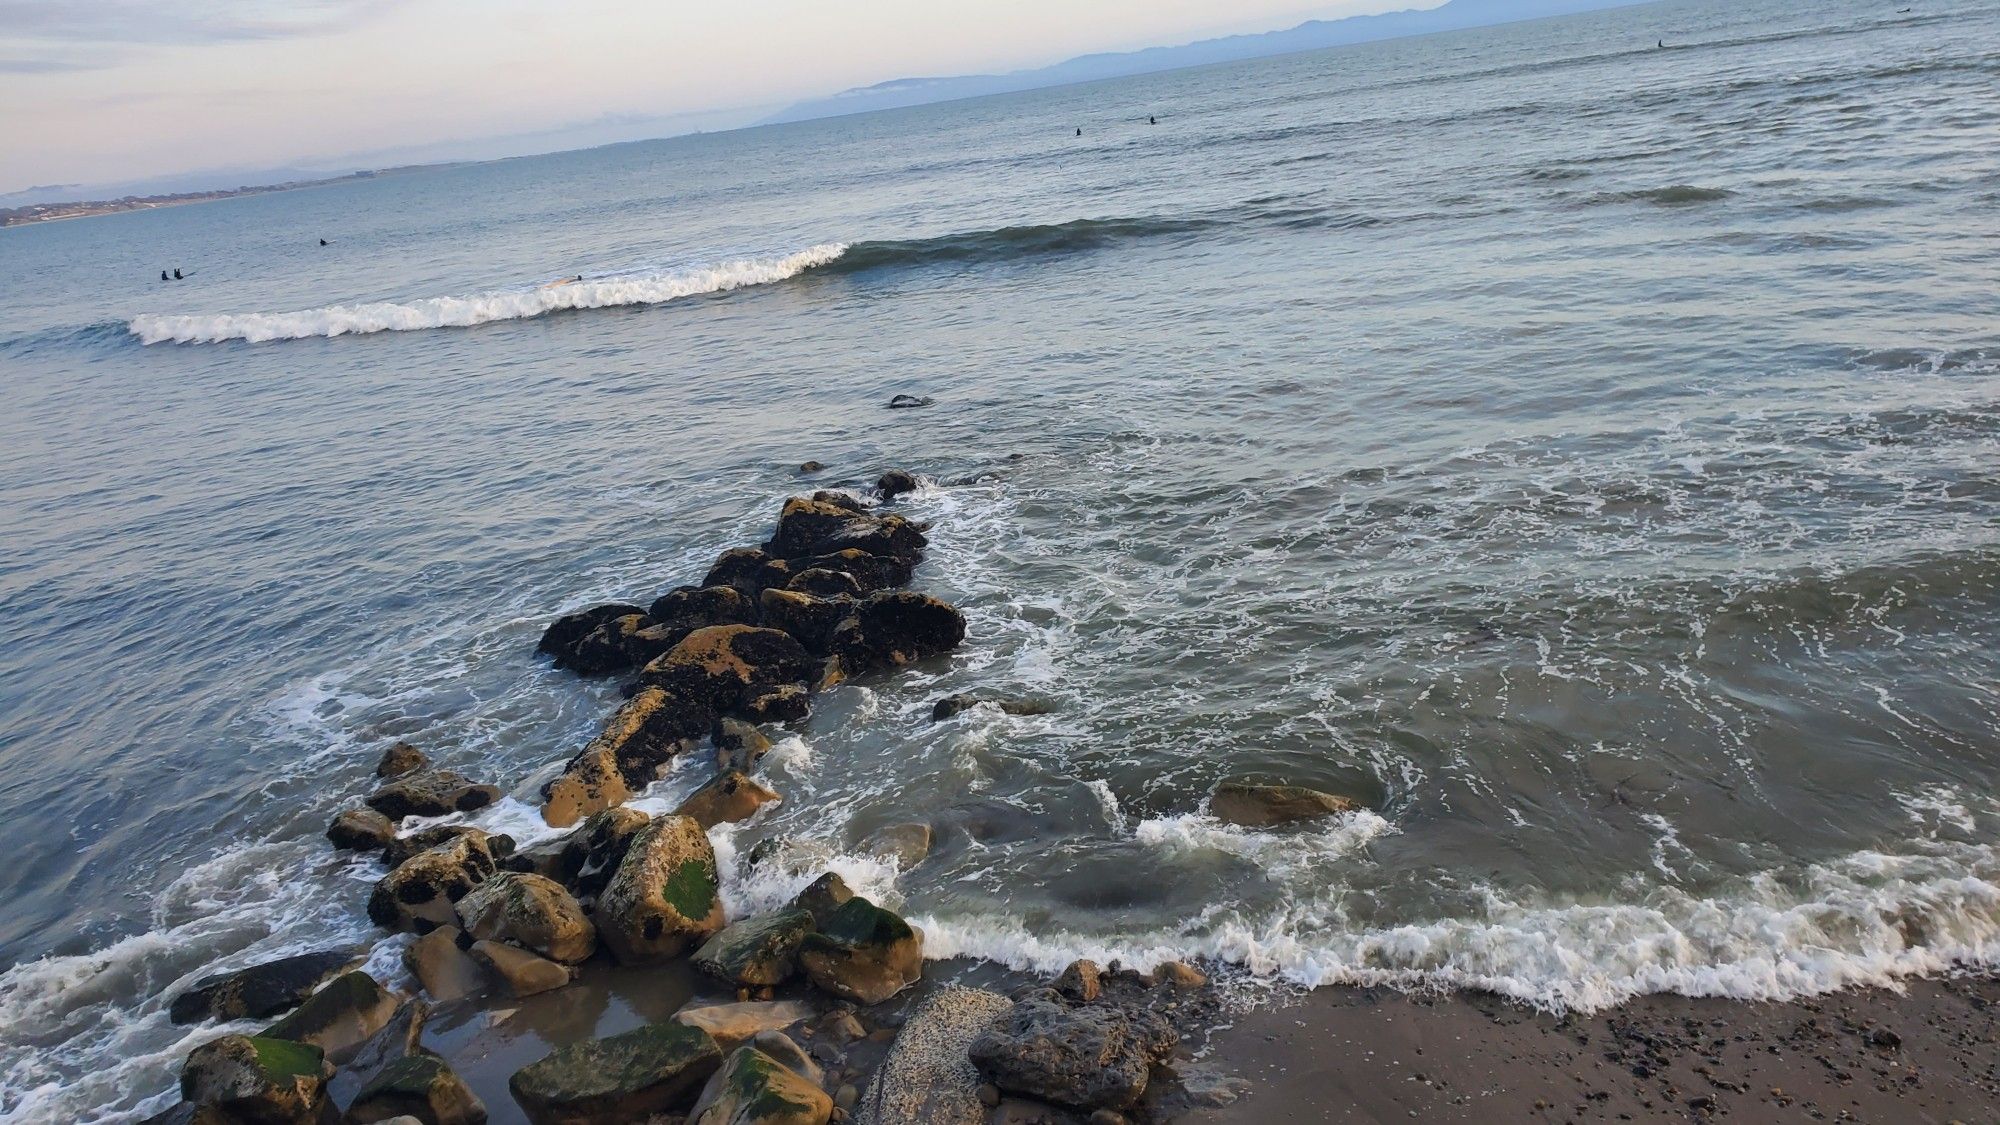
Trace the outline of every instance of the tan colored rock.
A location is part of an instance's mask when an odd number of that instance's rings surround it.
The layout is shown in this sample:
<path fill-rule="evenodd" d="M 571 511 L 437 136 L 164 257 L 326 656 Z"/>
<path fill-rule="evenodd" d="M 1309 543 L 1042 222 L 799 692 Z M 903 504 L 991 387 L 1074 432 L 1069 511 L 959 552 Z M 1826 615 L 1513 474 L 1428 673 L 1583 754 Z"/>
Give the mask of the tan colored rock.
<path fill-rule="evenodd" d="M 545 788 L 543 813 L 544 821 L 553 827 L 567 827 L 599 811 L 624 804 L 632 795 L 619 768 L 613 750 L 601 747 L 581 753 Z"/>
<path fill-rule="evenodd" d="M 1199 970 L 1181 961 L 1169 961 L 1159 966 L 1153 973 L 1155 980 L 1160 984 L 1184 990 L 1195 990 L 1205 987 L 1208 983 L 1208 977 Z"/>
<path fill-rule="evenodd" d="M 738 771 L 728 771 L 713 779 L 687 798 L 675 811 L 677 815 L 691 817 L 705 829 L 721 824 L 747 820 L 766 804 L 782 800 L 777 792 Z"/>
<path fill-rule="evenodd" d="M 310 1044 L 323 1050 L 330 1059 L 340 1060 L 387 1025 L 400 1006 L 400 997 L 384 988 L 368 974 L 358 970 L 345 973 L 311 996 L 294 1011 L 264 1031 L 263 1037 Z"/>
<path fill-rule="evenodd" d="M 440 925 L 456 925 L 455 903 L 498 869 L 487 835 L 474 829 L 408 858 L 378 881 L 367 907 L 371 920 L 385 928 L 423 933 Z"/>
<path fill-rule="evenodd" d="M 1085 959 L 1076 961 L 1067 967 L 1054 983 L 1054 989 L 1072 1003 L 1087 1003 L 1097 1000 L 1102 993 L 1101 968 L 1093 961 Z"/>
<path fill-rule="evenodd" d="M 1210 814 L 1223 822 L 1247 828 L 1260 829 L 1357 811 L 1360 806 L 1350 799 L 1300 786 L 1255 784 L 1239 781 L 1224 781 L 1210 799 Z"/>
<path fill-rule="evenodd" d="M 654 963 L 675 957 L 722 929 L 725 921 L 713 848 L 699 822 L 685 816 L 667 815 L 655 819 L 634 835 L 619 869 L 599 896 L 595 911 L 600 939 L 620 962 L 628 964 Z"/>
<path fill-rule="evenodd" d="M 515 997 L 526 997 L 566 986 L 572 979 L 571 970 L 562 965 L 515 946 L 489 941 L 479 941 L 471 946 L 471 956 L 486 966 L 506 982 Z"/>
<path fill-rule="evenodd" d="M 495 874 L 459 900 L 455 907 L 463 929 L 476 939 L 511 943 L 564 964 L 577 964 L 589 958 L 596 948 L 596 929 L 574 897 L 563 886 L 544 876 L 509 871 Z"/>
<path fill-rule="evenodd" d="M 768 1053 L 753 1046 L 743 1046 L 732 1052 L 703 1088 L 688 1119 L 688 1125 L 827 1125 L 833 1109 L 832 1099 L 813 1079 L 790 1068 Z"/>
<path fill-rule="evenodd" d="M 857 895 L 837 909 L 818 932 L 808 935 L 800 947 L 799 962 L 809 979 L 821 990 L 861 1004 L 879 1004 L 922 977 L 922 932 L 899 916 Z"/>
<path fill-rule="evenodd" d="M 396 826 L 389 818 L 371 809 L 349 809 L 338 814 L 331 823 L 325 835 L 337 850 L 376 851 L 386 846 L 396 836 Z"/>
<path fill-rule="evenodd" d="M 907 871 L 922 862 L 929 854 L 933 844 L 934 832 L 930 825 L 921 823 L 901 823 L 887 826 L 872 833 L 863 842 L 863 848 L 873 856 L 895 862 L 899 869 Z"/>
<path fill-rule="evenodd" d="M 420 749 L 405 741 L 398 741 L 386 749 L 378 763 L 376 774 L 378 778 L 390 779 L 425 768 L 430 764 L 428 758 Z"/>
<path fill-rule="evenodd" d="M 484 992 L 484 978 L 481 968 L 458 944 L 461 933 L 455 926 L 442 926 L 419 938 L 403 951 L 404 966 L 434 1001 L 447 1004 Z"/>
<path fill-rule="evenodd" d="M 781 1030 L 813 1016 L 814 1008 L 798 1001 L 749 1001 L 684 1008 L 674 1014 L 672 1019 L 708 1032 L 725 1051 L 733 1049 L 761 1032 Z"/>

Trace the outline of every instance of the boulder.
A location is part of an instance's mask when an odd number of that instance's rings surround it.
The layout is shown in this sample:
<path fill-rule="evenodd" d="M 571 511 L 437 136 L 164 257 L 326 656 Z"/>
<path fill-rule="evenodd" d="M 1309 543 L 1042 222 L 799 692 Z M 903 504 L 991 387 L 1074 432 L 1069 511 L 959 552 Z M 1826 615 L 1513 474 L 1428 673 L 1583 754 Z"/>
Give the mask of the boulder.
<path fill-rule="evenodd" d="M 430 1053 L 421 1045 L 422 1034 L 431 1010 L 421 999 L 410 999 L 401 1004 L 388 1022 L 370 1038 L 358 1046 L 342 1069 L 344 1076 L 353 1076 L 364 1082 L 398 1060 L 415 1055 Z"/>
<path fill-rule="evenodd" d="M 324 835 L 338 850 L 377 851 L 388 845 L 396 837 L 396 825 L 390 818 L 372 809 L 348 809 L 336 815 Z"/>
<path fill-rule="evenodd" d="M 437 926 L 457 923 L 454 903 L 498 870 L 486 834 L 475 829 L 408 858 L 378 881 L 367 903 L 370 920 L 388 929 L 424 933 Z"/>
<path fill-rule="evenodd" d="M 470 956 L 506 982 L 512 994 L 518 999 L 567 986 L 573 978 L 572 970 L 563 965 L 516 946 L 494 941 L 477 941 L 471 946 Z"/>
<path fill-rule="evenodd" d="M 897 591 L 872 594 L 858 605 L 854 614 L 838 627 L 828 643 L 828 652 L 839 659 L 849 672 L 900 667 L 949 652 L 963 642 L 966 629 L 965 619 L 957 609 L 938 599 L 914 592 Z"/>
<path fill-rule="evenodd" d="M 876 482 L 876 493 L 881 500 L 888 501 L 907 493 L 915 491 L 921 486 L 921 481 L 915 475 L 903 470 L 892 469 L 883 473 Z"/>
<path fill-rule="evenodd" d="M 690 702 L 707 707 L 712 715 L 734 712 L 747 702 L 782 685 L 806 683 L 817 670 L 818 661 L 787 633 L 774 629 L 743 625 L 724 625 L 695 630 L 670 652 L 647 665 L 641 672 L 641 686 L 658 686 Z"/>
<path fill-rule="evenodd" d="M 436 768 L 422 768 L 398 776 L 366 798 L 365 803 L 388 818 L 399 821 L 408 816 L 434 817 L 475 810 L 491 804 L 501 796 L 500 790 L 494 786 L 477 784 L 454 771 Z"/>
<path fill-rule="evenodd" d="M 718 770 L 748 772 L 772 748 L 772 742 L 754 724 L 734 718 L 722 718 L 717 724 L 712 739 L 716 752 Z"/>
<path fill-rule="evenodd" d="M 603 676 L 627 670 L 642 662 L 642 654 L 649 646 L 644 635 L 655 622 L 644 613 L 632 613 L 606 620 L 575 643 L 562 662 L 564 667 L 583 676 Z"/>
<path fill-rule="evenodd" d="M 636 792 L 656 780 L 676 757 L 693 749 L 710 732 L 714 718 L 712 708 L 655 686 L 638 688 L 613 714 L 580 756 L 603 750 L 609 750 L 628 788 Z"/>
<path fill-rule="evenodd" d="M 346 1125 L 370 1125 L 407 1115 L 427 1125 L 483 1125 L 488 1114 L 484 1105 L 440 1057 L 428 1054 L 411 1055 L 391 1063 L 367 1082 L 356 1096 L 345 1117 Z"/>
<path fill-rule="evenodd" d="M 820 1067 L 808 1053 L 790 1035 L 778 1030 L 769 1030 L 757 1033 L 749 1041 L 748 1045 L 765 1054 L 786 1068 L 806 1078 L 816 1086 L 823 1085 L 823 1075 Z"/>
<path fill-rule="evenodd" d="M 982 693 L 963 693 L 942 698 L 933 706 L 932 721 L 945 721 L 975 707 L 989 705 L 996 707 L 1005 714 L 1020 716 L 1031 716 L 1049 714 L 1054 709 L 1045 703 Z"/>
<path fill-rule="evenodd" d="M 649 608 L 648 614 L 662 630 L 679 632 L 672 643 L 697 629 L 717 625 L 754 623 L 758 617 L 754 597 L 731 585 L 724 583 L 700 587 L 680 587 L 656 599 Z"/>
<path fill-rule="evenodd" d="M 1178 1041 L 1174 1030 L 1151 1012 L 1126 1010 L 1107 1003 L 1070 1007 L 1048 993 L 1022 998 L 986 1028 L 968 1047 L 968 1058 L 980 1073 L 1004 1092 L 1082 1110 L 1124 1110 L 1136 1104 L 1145 1091 L 1152 1067 L 1171 1058 Z"/>
<path fill-rule="evenodd" d="M 337 1061 L 386 1026 L 399 1008 L 399 997 L 385 989 L 366 972 L 356 970 L 343 974 L 305 1000 L 297 1009 L 265 1030 L 263 1037 L 312 1044 Z"/>
<path fill-rule="evenodd" d="M 402 956 L 405 967 L 434 1001 L 448 1003 L 476 995 L 484 990 L 484 980 L 479 964 L 468 955 L 460 945 L 461 931 L 453 926 L 440 926 L 405 947 Z"/>
<path fill-rule="evenodd" d="M 1218 820 L 1242 827 L 1259 829 L 1357 811 L 1360 806 L 1350 799 L 1299 786 L 1254 784 L 1240 781 L 1226 781 L 1219 785 L 1210 800 L 1210 813 Z"/>
<path fill-rule="evenodd" d="M 320 984 L 359 961 L 359 952 L 349 948 L 337 948 L 291 956 L 223 974 L 207 976 L 173 999 L 168 1010 L 173 1024 L 185 1024 L 205 1020 L 266 1019 L 300 1005 Z"/>
<path fill-rule="evenodd" d="M 765 589 L 759 596 L 766 625 L 791 635 L 808 653 L 825 654 L 835 630 L 854 613 L 855 605 L 851 599 L 838 600 L 789 589 Z"/>
<path fill-rule="evenodd" d="M 471 890 L 455 904 L 461 927 L 477 940 L 507 942 L 568 965 L 585 961 L 596 950 L 596 929 L 574 897 L 561 884 L 541 875 L 500 871 Z"/>
<path fill-rule="evenodd" d="M 227 1035 L 196 1047 L 189 1054 L 181 1071 L 180 1088 L 185 1102 L 219 1111 L 221 1122 L 244 1122 L 253 1125 L 316 1125 L 333 1117 L 325 1086 L 333 1071 L 320 1048 L 309 1044 L 259 1037 Z"/>
<path fill-rule="evenodd" d="M 1090 1003 L 1097 1000 L 1102 994 L 1102 969 L 1095 961 L 1084 959 L 1070 963 L 1052 986 L 1070 1004 Z"/>
<path fill-rule="evenodd" d="M 692 962 L 698 970 L 734 986 L 751 988 L 774 987 L 796 974 L 798 947 L 815 926 L 813 916 L 803 909 L 791 908 L 764 917 L 731 923 L 708 940 L 696 953 Z"/>
<path fill-rule="evenodd" d="M 893 861 L 900 870 L 909 870 L 923 861 L 928 855 L 933 844 L 934 834 L 931 825 L 913 822 L 889 825 L 870 834 L 862 841 L 862 847 L 872 856 Z"/>
<path fill-rule="evenodd" d="M 580 753 L 566 765 L 563 773 L 550 781 L 543 789 L 543 819 L 553 827 L 567 827 L 588 816 L 621 805 L 633 795 L 613 749 L 593 743 L 591 747 Z"/>
<path fill-rule="evenodd" d="M 620 806 L 595 813 L 565 839 L 552 865 L 551 876 L 566 886 L 582 902 L 593 902 L 622 862 L 633 838 L 650 820 L 646 813 Z"/>
<path fill-rule="evenodd" d="M 824 599 L 858 598 L 866 592 L 854 577 L 840 570 L 814 568 L 796 571 L 787 581 L 784 588 L 788 591 L 801 593 Z"/>
<path fill-rule="evenodd" d="M 637 1123 L 687 1104 L 721 1065 L 721 1050 L 705 1031 L 669 1020 L 603 1039 L 564 1046 L 512 1075 L 509 1091 L 534 1125 L 572 1125 L 601 1122 Z"/>
<path fill-rule="evenodd" d="M 462 838 L 470 838 L 482 842 L 487 853 L 497 860 L 511 854 L 514 848 L 514 841 L 510 836 L 488 832 L 469 825 L 439 825 L 426 828 L 394 840 L 384 848 L 383 862 L 392 869 L 417 855 Z"/>
<path fill-rule="evenodd" d="M 378 762 L 375 775 L 382 779 L 391 779 L 429 766 L 429 759 L 419 748 L 405 741 L 398 741 L 386 749 Z"/>
<path fill-rule="evenodd" d="M 814 570 L 833 570 L 848 575 L 867 593 L 905 586 L 912 580 L 915 563 L 914 558 L 903 558 L 891 555 L 872 554 L 862 550 L 851 548 L 799 560 L 794 569 L 799 571 Z"/>
<path fill-rule="evenodd" d="M 763 586 L 758 577 L 766 564 L 772 561 L 771 556 L 762 550 L 754 548 L 736 548 L 723 553 L 711 567 L 702 582 L 702 587 L 729 586 L 747 594 L 753 594 Z"/>
<path fill-rule="evenodd" d="M 833 1110 L 832 1100 L 816 1081 L 787 1067 L 776 1058 L 748 1044 L 731 1053 L 705 1085 L 688 1117 L 688 1125 L 826 1125 Z"/>
<path fill-rule="evenodd" d="M 977 1092 L 983 1080 L 966 1056 L 970 1043 L 1012 1006 L 1009 999 L 989 991 L 948 986 L 926 998 L 911 1011 L 856 1109 L 856 1118 L 865 1125 L 985 1125 L 989 1111 Z"/>
<path fill-rule="evenodd" d="M 774 559 L 799 560 L 851 549 L 915 561 L 929 544 L 915 524 L 898 516 L 874 514 L 851 502 L 843 503 L 823 494 L 810 498 L 794 498 L 785 502 L 773 537 L 763 548 Z"/>
<path fill-rule="evenodd" d="M 810 714 L 810 694 L 805 684 L 783 684 L 750 698 L 738 710 L 742 717 L 753 722 L 796 722 L 804 719 Z"/>
<path fill-rule="evenodd" d="M 724 1050 L 731 1050 L 762 1032 L 780 1030 L 811 1017 L 815 1011 L 809 1006 L 797 1001 L 748 1001 L 742 1002 L 684 1008 L 673 1015 L 673 1019 L 708 1032 Z"/>
<path fill-rule="evenodd" d="M 739 771 L 732 770 L 722 773 L 695 791 L 675 811 L 676 815 L 692 818 L 705 829 L 721 824 L 747 820 L 765 805 L 782 800 L 778 793 Z"/>
<path fill-rule="evenodd" d="M 901 917 L 857 895 L 836 909 L 817 932 L 808 935 L 800 945 L 799 963 L 812 983 L 824 992 L 863 1004 L 879 1004 L 922 977 L 922 933 Z"/>
<path fill-rule="evenodd" d="M 652 963 L 677 957 L 688 947 L 719 931 L 724 923 L 715 856 L 705 832 L 694 819 L 667 814 L 651 821 L 633 836 L 624 859 L 598 899 L 595 912 L 600 939 L 620 962 L 628 964 Z"/>
<path fill-rule="evenodd" d="M 814 920 L 815 928 L 824 929 L 839 909 L 856 896 L 838 873 L 827 872 L 803 889 L 794 899 L 791 906 L 796 909 L 805 910 Z"/>
<path fill-rule="evenodd" d="M 622 603 L 614 603 L 599 606 L 562 616 L 549 626 L 538 643 L 536 652 L 554 657 L 556 667 L 569 667 L 568 662 L 578 643 L 608 621 L 631 615 L 644 615 L 643 607 Z"/>

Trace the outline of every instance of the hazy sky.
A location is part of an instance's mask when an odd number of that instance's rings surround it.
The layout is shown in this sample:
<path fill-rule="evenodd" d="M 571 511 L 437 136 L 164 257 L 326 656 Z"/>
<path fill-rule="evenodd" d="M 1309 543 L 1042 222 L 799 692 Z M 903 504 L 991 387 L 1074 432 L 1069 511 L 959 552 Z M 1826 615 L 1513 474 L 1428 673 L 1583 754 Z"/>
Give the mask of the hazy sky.
<path fill-rule="evenodd" d="M 600 119 L 765 107 L 895 77 L 1019 69 L 1089 51 L 1123 49 L 1289 25 L 1308 18 L 1434 5 L 1440 0 L 1039 0 L 731 0 L 720 3 L 646 0 L 0 0 L 0 193 L 34 184 L 95 183 L 204 169 L 321 166 L 348 156 L 404 149 L 413 161 L 438 142 L 547 131 Z"/>

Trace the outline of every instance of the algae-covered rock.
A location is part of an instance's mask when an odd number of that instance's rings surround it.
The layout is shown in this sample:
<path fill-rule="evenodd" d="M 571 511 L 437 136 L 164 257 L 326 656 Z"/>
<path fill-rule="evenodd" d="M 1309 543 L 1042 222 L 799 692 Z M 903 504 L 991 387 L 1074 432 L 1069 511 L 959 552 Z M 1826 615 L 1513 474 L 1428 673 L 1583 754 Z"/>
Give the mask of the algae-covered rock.
<path fill-rule="evenodd" d="M 364 803 L 394 821 L 410 816 L 433 817 L 483 808 L 499 798 L 501 792 L 494 786 L 475 783 L 454 771 L 436 768 L 422 768 L 397 776 L 368 796 Z"/>
<path fill-rule="evenodd" d="M 675 811 L 676 815 L 692 818 L 705 829 L 724 823 L 732 823 L 748 819 L 765 805 L 781 800 L 780 794 L 739 771 L 731 770 L 721 774 L 695 791 Z"/>
<path fill-rule="evenodd" d="M 386 816 L 372 809 L 349 809 L 337 814 L 324 834 L 337 850 L 374 851 L 384 848 L 396 837 L 396 824 Z"/>
<path fill-rule="evenodd" d="M 413 1054 L 391 1063 L 362 1087 L 346 1114 L 347 1125 L 371 1125 L 401 1116 L 413 1117 L 425 1125 L 482 1125 L 488 1118 L 486 1107 L 442 1059 L 430 1054 Z"/>
<path fill-rule="evenodd" d="M 826 1125 L 833 1108 L 832 1100 L 816 1081 L 788 1067 L 773 1056 L 753 1046 L 743 1046 L 731 1054 L 707 1082 L 688 1117 L 689 1125 Z"/>
<path fill-rule="evenodd" d="M 778 630 L 746 625 L 721 625 L 693 631 L 670 652 L 646 665 L 641 674 L 641 686 L 658 686 L 682 698 L 707 707 L 712 715 L 736 711 L 744 704 L 783 685 L 804 683 L 817 671 L 818 661 L 791 636 Z"/>
<path fill-rule="evenodd" d="M 725 927 L 699 949 L 693 959 L 697 969 L 730 984 L 752 988 L 772 987 L 782 983 L 796 973 L 798 947 L 814 927 L 813 916 L 803 909 L 790 908 L 765 917 L 735 922 Z"/>
<path fill-rule="evenodd" d="M 809 934 L 800 945 L 799 963 L 815 986 L 831 994 L 863 1004 L 881 1003 L 922 977 L 922 933 L 899 916 L 858 895 L 837 908 L 816 933 Z"/>
<path fill-rule="evenodd" d="M 301 954 L 202 979 L 173 999 L 168 1012 L 175 1025 L 205 1020 L 267 1019 L 294 1007 L 306 999 L 320 984 L 360 959 L 357 950 L 345 947 Z"/>
<path fill-rule="evenodd" d="M 810 712 L 810 693 L 807 684 L 783 684 L 764 692 L 750 696 L 738 710 L 739 715 L 753 722 L 795 722 L 805 719 Z"/>
<path fill-rule="evenodd" d="M 656 818 L 636 833 L 618 870 L 598 898 L 596 916 L 600 939 L 622 964 L 644 964 L 669 959 L 720 930 L 725 924 L 713 847 L 699 823 L 687 817 L 668 815 Z"/>
<path fill-rule="evenodd" d="M 496 860 L 512 853 L 514 846 L 513 838 L 504 834 L 489 833 L 472 825 L 448 824 L 431 826 L 393 840 L 385 847 L 382 859 L 385 865 L 392 869 L 423 852 L 432 850 L 462 838 L 470 838 L 484 845 L 484 851 Z"/>
<path fill-rule="evenodd" d="M 315 1045 L 336 1060 L 374 1035 L 390 1021 L 399 1007 L 398 997 L 381 986 L 370 974 L 357 970 L 343 974 L 305 1000 L 297 1009 L 265 1030 L 263 1037 Z"/>
<path fill-rule="evenodd" d="M 1022 999 L 987 1027 L 968 1047 L 969 1061 L 1001 1091 L 1083 1110 L 1123 1110 L 1137 1103 L 1147 1087 L 1152 1067 L 1171 1058 L 1178 1041 L 1173 1029 L 1155 1014 L 1142 1010 L 1129 1011 L 1105 1002 L 1069 1008 L 1047 993 Z"/>
<path fill-rule="evenodd" d="M 966 630 L 965 618 L 957 609 L 934 597 L 909 591 L 891 591 L 873 594 L 860 603 L 853 614 L 840 625 L 829 640 L 827 649 L 850 673 L 900 667 L 949 652 L 963 642 Z"/>
<path fill-rule="evenodd" d="M 455 902 L 498 870 L 486 833 L 471 830 L 408 858 L 377 882 L 367 907 L 371 920 L 385 928 L 423 933 L 440 925 L 456 924 Z"/>
<path fill-rule="evenodd" d="M 569 965 L 585 961 L 596 948 L 596 929 L 574 897 L 556 881 L 536 874 L 500 872 L 480 884 L 458 901 L 455 907 L 463 929 L 476 939 L 507 942 Z"/>
<path fill-rule="evenodd" d="M 250 1125 L 316 1125 L 330 1118 L 333 1110 L 324 1090 L 333 1070 L 319 1046 L 263 1037 L 227 1035 L 192 1049 L 184 1064 L 179 1084 L 185 1102 L 219 1111 L 222 1120 L 246 1122 Z"/>
<path fill-rule="evenodd" d="M 856 896 L 839 874 L 832 872 L 827 872 L 803 889 L 793 900 L 792 907 L 806 911 L 814 920 L 815 927 L 822 929 L 826 927 L 840 908 Z"/>
<path fill-rule="evenodd" d="M 535 1125 L 593 1125 L 597 1123 L 637 1123 L 688 1104 L 721 1064 L 721 1050 L 704 1030 L 667 1020 L 607 1038 L 561 1047 L 541 1060 L 514 1073 L 508 1085 L 516 1101 Z"/>
<path fill-rule="evenodd" d="M 657 779 L 674 758 L 692 749 L 710 730 L 714 713 L 707 705 L 684 698 L 657 687 L 643 687 L 617 709 L 585 750 L 609 749 L 628 786 L 637 790 Z"/>
<path fill-rule="evenodd" d="M 1360 806 L 1350 799 L 1300 786 L 1255 784 L 1241 781 L 1226 781 L 1217 788 L 1210 801 L 1210 814 L 1226 823 L 1248 828 L 1265 828 L 1356 811 Z"/>
<path fill-rule="evenodd" d="M 723 553 L 710 568 L 702 582 L 703 587 L 729 586 L 752 596 L 760 589 L 759 576 L 765 566 L 772 561 L 771 556 L 758 548 L 736 548 Z"/>

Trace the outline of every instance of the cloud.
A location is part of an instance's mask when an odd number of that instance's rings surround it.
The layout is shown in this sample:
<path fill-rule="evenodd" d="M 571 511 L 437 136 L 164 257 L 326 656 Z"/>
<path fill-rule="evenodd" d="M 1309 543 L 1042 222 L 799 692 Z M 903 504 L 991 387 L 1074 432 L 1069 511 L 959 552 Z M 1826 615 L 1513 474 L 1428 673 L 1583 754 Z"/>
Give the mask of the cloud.
<path fill-rule="evenodd" d="M 401 0 L 58 0 L 0 0 L 0 41 L 157 45 L 204 44 L 314 36 L 347 29 L 397 4 Z"/>
<path fill-rule="evenodd" d="M 0 57 L 0 74 L 34 74 L 67 72 L 94 69 L 101 65 L 79 59 L 29 58 L 12 58 Z"/>

